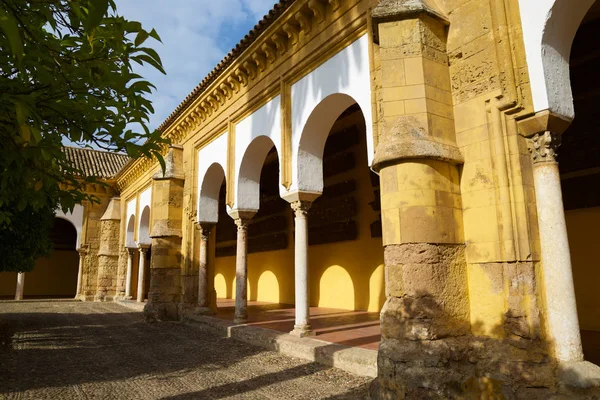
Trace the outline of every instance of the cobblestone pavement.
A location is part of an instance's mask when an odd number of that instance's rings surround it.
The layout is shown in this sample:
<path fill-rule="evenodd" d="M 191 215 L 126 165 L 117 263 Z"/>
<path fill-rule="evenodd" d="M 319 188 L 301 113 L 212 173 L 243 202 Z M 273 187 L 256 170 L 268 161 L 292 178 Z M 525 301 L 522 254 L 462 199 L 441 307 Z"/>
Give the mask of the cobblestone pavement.
<path fill-rule="evenodd" d="M 219 337 L 192 326 L 175 323 L 146 324 L 140 313 L 112 303 L 48 302 L 0 302 L 0 399 L 273 399 L 351 399 L 364 398 L 369 379 L 355 376 L 333 368 L 285 356 L 233 340 Z"/>

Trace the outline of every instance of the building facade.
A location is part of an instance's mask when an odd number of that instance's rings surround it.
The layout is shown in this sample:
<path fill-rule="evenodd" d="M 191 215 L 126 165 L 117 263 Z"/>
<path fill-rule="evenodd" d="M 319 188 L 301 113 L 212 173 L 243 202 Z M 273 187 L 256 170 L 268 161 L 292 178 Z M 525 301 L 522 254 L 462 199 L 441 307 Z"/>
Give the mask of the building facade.
<path fill-rule="evenodd" d="M 594 133 L 595 98 L 600 92 L 595 73 L 599 58 L 593 39 L 599 28 L 600 5 L 591 0 L 282 0 L 213 70 L 159 128 L 173 143 L 165 153 L 166 171 L 150 159 L 132 160 L 114 176 L 114 192 L 92 211 L 84 212 L 81 281 L 77 294 L 82 300 L 147 299 L 145 314 L 149 320 L 167 320 L 216 309 L 216 298 L 235 298 L 235 322 L 247 321 L 247 300 L 295 304 L 295 336 L 311 335 L 309 306 L 381 312 L 378 376 L 371 395 L 381 398 L 464 398 L 465 393 L 493 396 L 476 398 L 542 398 L 558 392 L 591 397 L 600 381 L 599 368 L 583 359 L 598 360 L 600 336 L 599 262 L 593 250 L 600 236 L 600 136 Z"/>

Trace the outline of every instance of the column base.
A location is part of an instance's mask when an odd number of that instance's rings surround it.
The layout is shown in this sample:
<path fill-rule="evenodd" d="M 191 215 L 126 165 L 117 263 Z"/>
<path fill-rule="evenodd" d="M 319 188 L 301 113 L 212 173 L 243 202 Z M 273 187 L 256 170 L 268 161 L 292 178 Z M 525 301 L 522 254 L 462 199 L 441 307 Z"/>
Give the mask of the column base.
<path fill-rule="evenodd" d="M 206 315 L 210 316 L 215 314 L 215 313 L 210 307 L 200 306 L 199 306 L 194 309 L 194 314 L 199 315 Z"/>
<path fill-rule="evenodd" d="M 563 362 L 558 364 L 558 374 L 559 384 L 570 388 L 581 389 L 585 389 L 600 388 L 600 367 L 587 361 L 572 361 L 570 362 Z"/>
<path fill-rule="evenodd" d="M 93 301 L 98 302 L 111 302 L 116 300 L 118 298 L 117 297 L 113 295 L 109 295 L 102 293 L 98 293 L 100 294 L 95 295 L 93 299 Z"/>
<path fill-rule="evenodd" d="M 175 321 L 179 319 L 179 313 L 178 304 L 173 302 L 158 302 L 148 301 L 144 307 L 144 317 L 147 322 Z"/>
<path fill-rule="evenodd" d="M 234 324 L 245 324 L 248 322 L 248 318 L 247 316 L 243 316 L 235 315 L 233 320 Z"/>
<path fill-rule="evenodd" d="M 306 325 L 298 326 L 300 325 L 295 325 L 293 330 L 290 333 L 291 335 L 299 337 L 307 337 L 314 336 L 317 334 L 311 329 L 310 325 Z"/>

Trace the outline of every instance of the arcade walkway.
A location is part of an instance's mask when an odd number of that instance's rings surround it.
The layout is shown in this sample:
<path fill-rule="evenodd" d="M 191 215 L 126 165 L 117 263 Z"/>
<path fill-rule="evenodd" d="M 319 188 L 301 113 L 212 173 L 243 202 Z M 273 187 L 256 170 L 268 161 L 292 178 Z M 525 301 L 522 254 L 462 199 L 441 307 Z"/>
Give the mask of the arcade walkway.
<path fill-rule="evenodd" d="M 360 311 L 354 311 L 317 307 L 311 307 L 310 311 L 311 319 L 311 325 L 316 334 L 315 338 L 326 342 L 337 343 L 353 347 L 360 347 L 374 350 L 378 349 L 381 336 L 379 313 Z M 288 333 L 293 329 L 294 323 L 295 310 L 293 305 L 248 301 L 248 324 L 254 326 Z M 218 311 L 216 317 L 232 321 L 235 309 L 235 300 L 225 299 L 217 299 Z"/>
<path fill-rule="evenodd" d="M 352 375 L 323 365 L 290 358 L 230 339 L 220 338 L 192 326 L 176 323 L 146 324 L 141 314 L 116 303 L 94 303 L 38 301 L 0 302 L 0 398 L 61 399 L 101 398 L 106 399 L 350 399 L 363 398 L 369 379 Z"/>

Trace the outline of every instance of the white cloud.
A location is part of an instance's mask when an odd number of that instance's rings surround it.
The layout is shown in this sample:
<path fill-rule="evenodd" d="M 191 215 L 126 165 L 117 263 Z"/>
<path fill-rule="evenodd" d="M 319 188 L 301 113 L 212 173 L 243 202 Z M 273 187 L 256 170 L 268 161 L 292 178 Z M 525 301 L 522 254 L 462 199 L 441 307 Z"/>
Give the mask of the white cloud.
<path fill-rule="evenodd" d="M 244 36 L 273 6 L 274 0 L 173 0 L 169 1 L 159 0 L 121 0 L 117 5 L 119 13 L 129 19 L 140 21 L 146 30 L 155 28 L 161 37 L 163 44 L 155 42 L 149 43 L 159 52 L 167 75 L 163 75 L 149 66 L 137 71 L 156 86 L 157 90 L 151 97 L 155 110 L 150 122 L 151 129 L 157 127 L 183 100 L 216 65 Z"/>
<path fill-rule="evenodd" d="M 242 0 L 245 6 L 252 14 L 252 15 L 257 21 L 261 19 L 269 10 L 273 8 L 275 1 L 271 0 Z"/>

